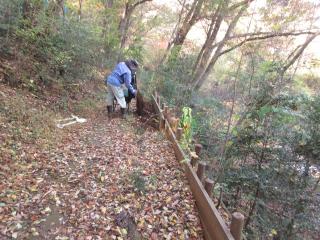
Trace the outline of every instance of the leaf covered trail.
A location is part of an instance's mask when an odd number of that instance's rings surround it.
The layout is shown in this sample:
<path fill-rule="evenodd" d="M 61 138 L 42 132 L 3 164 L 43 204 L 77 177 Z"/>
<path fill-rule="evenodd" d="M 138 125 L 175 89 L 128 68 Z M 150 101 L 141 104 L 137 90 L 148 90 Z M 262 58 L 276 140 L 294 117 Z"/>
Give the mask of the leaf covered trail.
<path fill-rule="evenodd" d="M 0 232 L 2 237 L 21 239 L 121 239 L 202 239 L 202 232 L 193 197 L 181 167 L 174 157 L 174 153 L 170 143 L 164 139 L 160 133 L 151 129 L 144 130 L 141 123 L 132 117 L 127 121 L 115 118 L 110 121 L 104 119 L 89 121 L 87 123 L 71 126 L 58 131 L 63 135 L 58 145 L 52 148 L 51 152 L 34 153 L 33 156 L 38 160 L 17 168 L 10 166 L 2 171 L 7 177 L 1 185 L 4 192 L 1 196 L 1 215 Z"/>

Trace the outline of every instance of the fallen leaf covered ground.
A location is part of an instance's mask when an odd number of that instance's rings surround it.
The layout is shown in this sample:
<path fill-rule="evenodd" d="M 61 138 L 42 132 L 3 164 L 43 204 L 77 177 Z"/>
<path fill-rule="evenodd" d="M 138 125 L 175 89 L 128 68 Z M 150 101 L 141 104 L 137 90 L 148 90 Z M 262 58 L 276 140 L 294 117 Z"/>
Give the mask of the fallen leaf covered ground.
<path fill-rule="evenodd" d="M 127 121 L 117 118 L 108 121 L 106 117 L 90 120 L 83 124 L 78 124 L 57 130 L 56 134 L 61 135 L 60 142 L 41 151 L 33 145 L 27 146 L 18 146 L 15 154 L 19 156 L 16 160 L 6 161 L 4 153 L 0 168 L 0 239 L 80 239 L 202 239 L 202 232 L 198 215 L 192 195 L 180 164 L 176 160 L 170 143 L 164 139 L 160 133 L 150 128 L 145 130 L 137 118 L 131 116 Z"/>

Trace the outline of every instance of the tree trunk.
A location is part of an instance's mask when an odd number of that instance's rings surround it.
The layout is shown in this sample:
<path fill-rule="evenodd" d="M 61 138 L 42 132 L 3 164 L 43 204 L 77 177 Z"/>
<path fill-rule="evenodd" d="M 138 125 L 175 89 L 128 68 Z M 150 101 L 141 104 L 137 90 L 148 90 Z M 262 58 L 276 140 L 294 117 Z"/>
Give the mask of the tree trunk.
<path fill-rule="evenodd" d="M 168 43 L 167 51 L 166 55 L 167 54 L 173 49 L 178 49 L 172 53 L 175 55 L 168 58 L 174 57 L 178 55 L 187 35 L 192 27 L 196 23 L 199 18 L 200 14 L 204 1 L 205 0 L 194 0 L 193 3 L 184 20 L 181 27 L 178 30 L 173 40 L 173 41 Z"/>
<path fill-rule="evenodd" d="M 177 30 L 179 27 L 181 23 L 182 18 L 184 11 L 186 0 L 183 0 L 183 1 L 180 13 L 179 14 L 178 21 L 173 31 L 169 41 L 165 52 L 159 64 L 160 65 L 162 65 L 167 58 L 168 55 L 173 43 L 173 40 L 176 34 L 177 34 Z"/>
<path fill-rule="evenodd" d="M 113 6 L 114 1 L 112 0 L 107 0 L 106 3 L 106 7 L 108 8 L 112 8 Z"/>
<path fill-rule="evenodd" d="M 244 228 L 244 229 L 248 229 L 247 228 L 250 223 L 252 217 L 255 210 L 257 201 L 260 193 L 260 189 L 259 185 L 258 185 L 255 195 L 255 200 L 254 198 L 253 204 L 252 204 L 248 214 L 248 216 L 245 223 Z"/>
<path fill-rule="evenodd" d="M 78 13 L 79 21 L 81 21 L 82 15 L 82 4 L 83 0 L 79 0 L 79 8 Z"/>
<path fill-rule="evenodd" d="M 249 101 L 251 99 L 252 83 L 255 72 L 254 57 L 253 53 L 252 55 L 251 53 L 251 71 L 249 83 L 248 96 Z"/>
<path fill-rule="evenodd" d="M 213 67 L 217 61 L 220 56 L 220 54 L 231 33 L 235 27 L 238 21 L 248 6 L 248 3 L 241 8 L 237 14 L 233 19 L 230 24 L 224 36 L 223 40 L 219 43 L 215 52 L 209 63 L 203 70 L 201 68 L 195 75 L 197 76 L 194 81 L 193 86 L 194 89 L 197 90 L 201 87 L 210 74 L 212 70 Z"/>
<path fill-rule="evenodd" d="M 232 118 L 234 113 L 234 109 L 236 98 L 236 91 L 237 83 L 237 79 L 235 76 L 234 80 L 233 89 L 233 93 L 232 104 L 229 115 L 227 127 L 227 131 L 225 136 L 224 141 L 220 148 L 220 159 L 224 159 L 225 157 L 225 153 L 227 144 L 230 137 L 230 131 L 232 122 Z M 237 71 L 235 75 L 236 76 L 238 76 L 239 73 L 241 68 L 242 62 L 243 54 L 241 54 L 240 60 L 238 64 Z M 224 170 L 221 170 L 219 173 L 215 182 L 219 182 L 220 178 L 224 175 Z M 214 165 L 213 167 L 214 162 L 213 164 L 212 162 L 211 169 L 213 169 Z M 225 169 L 225 167 L 221 168 L 224 169 Z"/>
<path fill-rule="evenodd" d="M 133 8 L 132 10 L 129 4 L 130 3 L 126 3 L 124 12 L 122 17 L 120 21 L 119 27 L 120 41 L 120 49 L 123 49 L 125 45 L 127 38 L 128 31 L 129 27 L 130 19 L 132 14 Z"/>
<path fill-rule="evenodd" d="M 193 73 L 196 73 L 202 71 L 199 69 L 203 69 L 205 67 L 205 63 L 207 63 L 210 56 L 213 50 L 214 49 L 213 44 L 214 43 L 219 30 L 224 16 L 224 12 L 221 12 L 226 9 L 222 10 L 223 6 L 225 6 L 229 3 L 221 3 L 218 7 L 213 16 L 211 20 L 210 27 L 207 36 L 206 40 L 199 53 L 195 64 L 194 66 Z"/>
<path fill-rule="evenodd" d="M 62 16 L 64 22 L 65 18 L 65 11 L 64 7 L 65 3 L 65 0 L 56 0 L 55 3 L 55 7 L 53 8 L 53 12 L 57 15 L 61 17 Z"/>
<path fill-rule="evenodd" d="M 105 39 L 107 34 L 110 31 L 111 27 L 112 26 L 109 26 L 113 24 L 110 24 L 111 19 L 112 19 L 109 13 L 109 10 L 112 8 L 113 8 L 113 0 L 106 0 L 104 5 L 105 11 L 106 12 L 108 12 L 108 14 L 105 15 L 103 19 L 103 23 L 102 38 Z"/>
<path fill-rule="evenodd" d="M 194 25 L 199 14 L 204 0 L 195 0 L 183 23 L 183 24 L 179 29 L 173 41 L 173 47 L 177 46 L 177 45 L 181 46 L 183 44 L 186 37 L 192 26 Z"/>
<path fill-rule="evenodd" d="M 27 19 L 29 17 L 30 11 L 30 4 L 28 0 L 24 0 L 22 6 L 22 15 L 24 19 Z"/>
<path fill-rule="evenodd" d="M 222 22 L 222 17 L 218 17 L 215 29 L 216 30 L 212 35 L 208 41 L 204 46 L 203 52 L 202 53 L 197 60 L 197 65 L 196 65 L 194 70 L 195 78 L 199 77 L 204 70 L 206 66 L 209 61 L 211 55 L 214 49 L 214 48 L 212 45 L 217 35 L 217 34 Z"/>
<path fill-rule="evenodd" d="M 144 103 L 143 96 L 139 90 L 136 97 L 136 107 L 137 111 L 136 109 L 138 115 L 141 116 L 143 115 L 144 111 Z"/>

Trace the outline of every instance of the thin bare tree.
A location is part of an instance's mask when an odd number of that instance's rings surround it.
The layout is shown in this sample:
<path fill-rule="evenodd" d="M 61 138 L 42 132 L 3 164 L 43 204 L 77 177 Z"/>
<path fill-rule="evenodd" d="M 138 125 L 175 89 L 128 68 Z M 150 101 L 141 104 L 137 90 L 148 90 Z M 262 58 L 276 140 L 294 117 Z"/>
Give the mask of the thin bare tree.
<path fill-rule="evenodd" d="M 126 1 L 124 9 L 122 16 L 120 20 L 119 27 L 120 45 L 120 49 L 124 48 L 127 40 L 129 27 L 130 27 L 130 23 L 131 17 L 135 9 L 140 5 L 147 2 L 151 2 L 153 0 L 146 0 L 134 1 L 128 0 L 130 1 Z"/>

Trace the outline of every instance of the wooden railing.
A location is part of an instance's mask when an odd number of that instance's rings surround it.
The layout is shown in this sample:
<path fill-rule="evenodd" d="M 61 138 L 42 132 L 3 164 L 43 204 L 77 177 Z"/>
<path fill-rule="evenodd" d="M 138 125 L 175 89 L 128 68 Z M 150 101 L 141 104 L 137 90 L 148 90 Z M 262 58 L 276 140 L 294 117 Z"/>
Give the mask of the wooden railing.
<path fill-rule="evenodd" d="M 213 190 L 213 181 L 205 177 L 205 173 L 206 163 L 199 161 L 199 156 L 201 149 L 201 145 L 196 145 L 195 151 L 197 155 L 193 155 L 190 162 L 186 162 L 187 156 L 179 144 L 183 131 L 181 128 L 177 128 L 174 133 L 169 122 L 168 116 L 169 110 L 167 106 L 163 103 L 161 108 L 160 96 L 155 92 L 152 99 L 154 107 L 159 116 L 159 130 L 165 133 L 166 137 L 172 142 L 176 158 L 184 167 L 185 173 L 189 183 L 192 192 L 195 199 L 204 233 L 205 240 L 239 240 L 241 239 L 244 220 L 244 216 L 238 212 L 233 213 L 230 227 L 227 227 L 227 225 L 216 208 L 211 198 Z"/>

